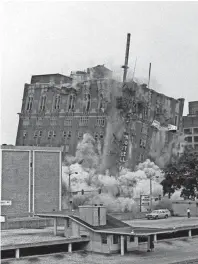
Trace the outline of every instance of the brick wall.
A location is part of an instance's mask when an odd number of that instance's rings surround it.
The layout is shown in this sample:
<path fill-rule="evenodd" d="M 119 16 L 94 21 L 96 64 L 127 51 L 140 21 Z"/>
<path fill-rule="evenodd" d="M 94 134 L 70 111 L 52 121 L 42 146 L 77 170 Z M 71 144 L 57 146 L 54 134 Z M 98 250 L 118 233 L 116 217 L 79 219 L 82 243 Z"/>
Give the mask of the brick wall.
<path fill-rule="evenodd" d="M 38 151 L 40 152 L 35 152 L 35 162 L 34 160 L 35 168 L 35 212 L 49 212 L 55 210 L 59 210 L 59 181 L 60 179 L 59 174 L 60 176 L 59 167 L 59 156 L 60 154 L 55 152 L 53 153 L 46 152 L 42 152 Z"/>
<path fill-rule="evenodd" d="M 10 151 L 2 150 L 2 177 L 1 200 L 12 200 L 12 206 L 2 206 L 2 214 L 11 215 L 20 215 L 28 213 L 28 209 L 29 177 L 29 151 Z"/>
<path fill-rule="evenodd" d="M 59 210 L 61 178 L 61 166 L 60 161 L 61 148 L 53 148 L 25 147 L 2 146 L 2 175 L 1 196 L 1 200 L 12 200 L 12 206 L 2 206 L 2 214 L 9 216 L 24 216 L 33 211 L 42 212 L 47 212 L 55 210 Z"/>

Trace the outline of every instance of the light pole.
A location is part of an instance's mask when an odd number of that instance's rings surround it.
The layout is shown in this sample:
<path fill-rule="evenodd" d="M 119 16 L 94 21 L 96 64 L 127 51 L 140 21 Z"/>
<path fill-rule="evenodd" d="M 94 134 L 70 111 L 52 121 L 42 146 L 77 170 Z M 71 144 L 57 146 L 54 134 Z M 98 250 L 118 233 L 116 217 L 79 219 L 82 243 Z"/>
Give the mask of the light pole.
<path fill-rule="evenodd" d="M 150 177 L 150 209 L 152 212 L 152 177 Z"/>
<path fill-rule="evenodd" d="M 72 173 L 69 169 L 69 175 L 68 173 L 69 177 L 69 209 L 71 212 L 72 205 L 72 201 L 70 200 L 71 198 L 71 175 L 75 173 L 76 174 L 78 174 L 78 172 L 76 172 Z"/>

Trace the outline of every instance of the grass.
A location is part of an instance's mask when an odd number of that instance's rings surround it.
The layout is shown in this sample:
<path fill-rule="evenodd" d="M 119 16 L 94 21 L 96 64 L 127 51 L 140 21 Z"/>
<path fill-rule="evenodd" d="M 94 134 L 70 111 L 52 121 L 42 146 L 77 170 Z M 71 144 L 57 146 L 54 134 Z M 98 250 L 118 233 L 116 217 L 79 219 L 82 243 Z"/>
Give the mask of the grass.
<path fill-rule="evenodd" d="M 169 245 L 172 245 L 174 243 L 171 241 L 165 241 L 163 242 Z"/>
<path fill-rule="evenodd" d="M 54 257 L 52 258 L 59 259 L 63 259 L 65 257 L 64 254 L 56 254 L 52 256 Z"/>
<path fill-rule="evenodd" d="M 37 262 L 41 260 L 37 257 L 31 257 L 33 258 L 29 258 L 28 261 L 31 262 Z"/>

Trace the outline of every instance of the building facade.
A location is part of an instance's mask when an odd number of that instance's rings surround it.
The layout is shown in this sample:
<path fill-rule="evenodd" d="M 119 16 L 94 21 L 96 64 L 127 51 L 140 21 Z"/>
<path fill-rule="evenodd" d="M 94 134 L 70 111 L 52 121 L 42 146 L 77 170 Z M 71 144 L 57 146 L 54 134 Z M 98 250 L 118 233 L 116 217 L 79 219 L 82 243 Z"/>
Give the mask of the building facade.
<path fill-rule="evenodd" d="M 112 79 L 112 72 L 102 65 L 98 65 L 83 72 L 72 72 L 70 77 L 59 75 L 47 75 L 32 76 L 31 84 L 25 84 L 21 113 L 19 113 L 19 121 L 16 145 L 45 146 L 52 146 L 63 147 L 63 153 L 75 155 L 77 143 L 82 139 L 84 133 L 91 133 L 95 139 L 102 148 L 103 156 L 103 166 L 106 170 L 114 167 L 118 167 L 120 163 L 133 168 L 137 163 L 145 160 L 148 156 L 152 138 L 156 138 L 156 127 L 152 125 L 154 121 L 163 126 L 174 125 L 179 132 L 181 127 L 184 99 L 174 99 L 149 89 L 145 85 L 140 86 L 135 83 L 126 83 L 124 86 L 120 83 Z M 169 133 L 165 139 L 167 145 L 172 139 L 173 135 Z"/>
<path fill-rule="evenodd" d="M 189 113 L 188 115 L 183 117 L 183 131 L 185 135 L 186 146 L 189 150 L 193 151 L 198 152 L 198 101 L 192 101 L 194 102 L 189 102 Z"/>
<path fill-rule="evenodd" d="M 62 163 L 61 148 L 53 147 L 55 148 L 20 146 L 12 146 L 6 145 L 1 147 L 2 164 L 1 181 L 1 200 L 9 201 L 10 205 L 1 206 L 1 211 L 2 215 L 11 216 L 25 216 L 34 214 L 36 212 L 46 212 L 56 210 L 61 210 L 61 189 L 62 181 L 61 176 L 62 170 L 61 172 Z"/>

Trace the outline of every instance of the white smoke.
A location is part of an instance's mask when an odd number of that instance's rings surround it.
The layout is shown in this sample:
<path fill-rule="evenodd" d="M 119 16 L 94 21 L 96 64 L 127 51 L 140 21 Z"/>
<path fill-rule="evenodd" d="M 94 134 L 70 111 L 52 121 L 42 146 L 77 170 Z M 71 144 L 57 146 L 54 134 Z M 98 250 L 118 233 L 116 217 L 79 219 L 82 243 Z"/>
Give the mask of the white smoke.
<path fill-rule="evenodd" d="M 150 178 L 152 178 L 152 191 L 153 195 L 157 197 L 160 194 L 162 194 L 162 187 L 159 182 L 158 174 L 162 179 L 164 174 L 160 174 L 160 169 L 153 163 L 149 160 L 146 160 L 146 162 L 142 163 L 137 166 L 137 171 L 132 172 L 127 169 L 123 169 L 120 173 L 119 177 L 100 174 L 97 174 L 95 170 L 87 168 L 83 168 L 83 164 L 72 164 L 70 167 L 66 166 L 63 167 L 63 183 L 68 187 L 68 182 L 69 174 L 70 172 L 71 188 L 71 192 L 79 192 L 78 194 L 73 196 L 74 202 L 76 206 L 84 204 L 88 204 L 101 203 L 105 205 L 109 211 L 117 211 L 119 212 L 132 211 L 136 210 L 137 206 L 135 199 L 140 197 L 140 195 L 146 195 L 150 194 Z M 81 195 L 82 188 L 85 191 L 84 195 Z M 100 188 L 102 192 L 100 195 L 98 191 Z"/>
<path fill-rule="evenodd" d="M 83 140 L 78 143 L 76 151 L 76 159 L 83 162 L 83 166 L 86 168 L 97 168 L 99 163 L 99 159 L 98 146 L 95 141 L 93 137 L 88 133 L 85 133 L 83 136 Z"/>
<path fill-rule="evenodd" d="M 181 197 L 181 193 L 183 188 L 179 189 L 181 190 L 176 190 L 171 196 L 171 200 L 182 200 L 185 198 Z"/>

